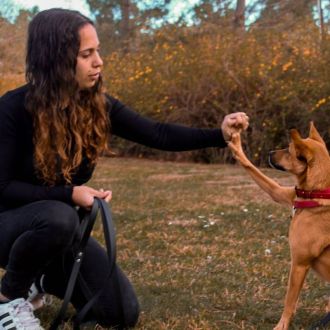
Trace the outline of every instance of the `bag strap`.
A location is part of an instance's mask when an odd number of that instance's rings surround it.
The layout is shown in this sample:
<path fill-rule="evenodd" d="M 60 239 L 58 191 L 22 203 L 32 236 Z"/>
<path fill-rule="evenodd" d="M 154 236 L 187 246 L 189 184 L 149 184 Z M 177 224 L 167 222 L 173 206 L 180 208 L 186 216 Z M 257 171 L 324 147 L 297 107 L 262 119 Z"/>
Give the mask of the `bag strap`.
<path fill-rule="evenodd" d="M 113 272 L 116 260 L 116 252 L 115 231 L 109 207 L 107 203 L 103 200 L 95 197 L 91 211 L 86 213 L 81 222 L 80 228 L 81 232 L 81 238 L 77 250 L 69 280 L 60 310 L 51 325 L 49 329 L 54 330 L 58 329 L 64 318 L 75 286 L 84 254 L 84 251 L 96 220 L 99 209 L 101 210 L 101 214 L 104 234 L 108 255 L 110 270 L 109 275 L 110 277 Z M 102 288 L 93 296 L 77 315 L 75 319 L 75 329 L 79 329 L 79 325 L 88 311 L 102 292 L 104 288 Z"/>
<path fill-rule="evenodd" d="M 95 200 L 98 204 L 101 215 L 103 230 L 104 238 L 108 257 L 109 265 L 109 270 L 106 279 L 102 288 L 93 295 L 75 317 L 74 322 L 74 330 L 80 329 L 78 328 L 87 313 L 92 307 L 103 291 L 104 286 L 106 286 L 108 280 L 111 276 L 116 275 L 114 273 L 116 262 L 116 237 L 114 225 L 112 220 L 111 211 L 109 205 L 102 199 L 95 197 Z M 120 304 L 122 303 L 120 300 Z M 118 296 L 121 297 L 121 295 Z"/>

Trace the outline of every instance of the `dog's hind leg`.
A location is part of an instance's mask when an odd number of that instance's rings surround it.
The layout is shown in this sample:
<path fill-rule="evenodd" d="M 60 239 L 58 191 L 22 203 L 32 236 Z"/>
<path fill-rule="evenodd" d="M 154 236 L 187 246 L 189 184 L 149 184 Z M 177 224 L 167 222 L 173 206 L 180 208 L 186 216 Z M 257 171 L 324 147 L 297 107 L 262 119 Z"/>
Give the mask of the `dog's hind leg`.
<path fill-rule="evenodd" d="M 285 304 L 283 313 L 280 320 L 274 329 L 275 330 L 287 330 L 289 327 L 290 320 L 295 312 L 299 294 L 301 290 L 303 283 L 310 266 L 308 265 L 299 265 L 292 263 L 290 272 L 288 285 L 285 300 Z"/>

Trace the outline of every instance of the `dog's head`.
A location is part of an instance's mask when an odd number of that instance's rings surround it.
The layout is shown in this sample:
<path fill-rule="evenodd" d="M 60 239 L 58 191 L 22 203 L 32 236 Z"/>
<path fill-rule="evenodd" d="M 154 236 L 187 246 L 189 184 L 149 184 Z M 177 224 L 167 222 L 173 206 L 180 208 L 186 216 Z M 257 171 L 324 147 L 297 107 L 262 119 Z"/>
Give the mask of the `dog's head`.
<path fill-rule="evenodd" d="M 282 170 L 290 172 L 298 177 L 306 173 L 307 169 L 312 167 L 316 164 L 322 164 L 322 162 L 329 163 L 329 154 L 325 143 L 312 122 L 311 121 L 310 126 L 309 136 L 304 140 L 296 129 L 291 129 L 290 132 L 291 141 L 288 148 L 274 151 L 271 151 L 269 155 L 269 162 L 272 167 Z"/>

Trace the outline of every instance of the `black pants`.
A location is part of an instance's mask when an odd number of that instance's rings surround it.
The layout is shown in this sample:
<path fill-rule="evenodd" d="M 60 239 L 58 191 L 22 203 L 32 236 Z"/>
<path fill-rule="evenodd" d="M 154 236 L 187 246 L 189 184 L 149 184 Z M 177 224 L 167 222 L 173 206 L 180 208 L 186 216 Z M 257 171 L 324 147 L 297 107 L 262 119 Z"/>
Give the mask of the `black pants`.
<path fill-rule="evenodd" d="M 33 281 L 41 274 L 45 274 L 43 283 L 45 291 L 60 298 L 63 298 L 69 275 L 72 267 L 73 257 L 72 249 L 78 239 L 79 217 L 76 209 L 64 203 L 57 201 L 40 201 L 0 213 L 0 267 L 7 269 L 1 283 L 1 293 L 11 299 L 25 297 Z M 86 248 L 86 252 L 80 270 L 80 278 L 74 290 L 71 301 L 74 307 L 79 310 L 84 306 L 87 300 L 85 296 L 86 290 L 92 294 L 102 288 L 106 280 L 107 284 L 96 303 L 97 308 L 88 313 L 86 320 L 94 320 L 104 326 L 132 327 L 136 324 L 139 313 L 139 305 L 133 288 L 129 281 L 122 271 L 118 268 L 118 281 L 114 281 L 114 278 L 107 278 L 108 262 L 107 256 L 105 251 L 96 240 L 90 238 Z M 127 316 L 123 317 L 118 294 L 120 288 Z"/>

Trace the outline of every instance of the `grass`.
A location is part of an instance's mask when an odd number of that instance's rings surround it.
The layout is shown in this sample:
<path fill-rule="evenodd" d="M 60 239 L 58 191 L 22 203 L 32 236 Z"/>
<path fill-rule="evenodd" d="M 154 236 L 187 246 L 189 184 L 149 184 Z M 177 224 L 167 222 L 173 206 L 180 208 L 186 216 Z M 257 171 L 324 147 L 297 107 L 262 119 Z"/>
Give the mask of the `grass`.
<path fill-rule="evenodd" d="M 136 288 L 142 310 L 137 329 L 225 329 L 272 329 L 279 319 L 282 311 L 290 261 L 287 234 L 290 221 L 290 210 L 271 201 L 237 165 L 208 165 L 151 161 L 135 159 L 105 158 L 98 165 L 91 185 L 98 188 L 110 188 L 113 192 L 112 208 L 117 230 L 117 260 Z M 306 329 L 324 314 L 329 288 L 326 284 L 318 280 L 314 274 L 310 273 L 304 285 L 297 312 L 290 329 Z M 292 186 L 293 182 L 287 174 L 267 169 L 267 173 L 282 183 Z M 38 314 L 46 325 L 53 316 L 54 307 L 46 307 Z M 95 237 L 101 237 L 101 232 L 97 227 L 94 232 Z"/>

